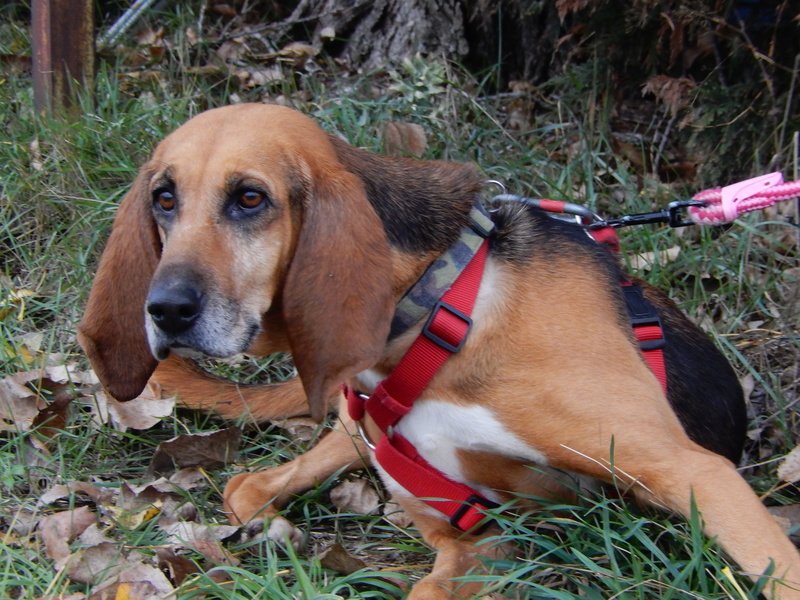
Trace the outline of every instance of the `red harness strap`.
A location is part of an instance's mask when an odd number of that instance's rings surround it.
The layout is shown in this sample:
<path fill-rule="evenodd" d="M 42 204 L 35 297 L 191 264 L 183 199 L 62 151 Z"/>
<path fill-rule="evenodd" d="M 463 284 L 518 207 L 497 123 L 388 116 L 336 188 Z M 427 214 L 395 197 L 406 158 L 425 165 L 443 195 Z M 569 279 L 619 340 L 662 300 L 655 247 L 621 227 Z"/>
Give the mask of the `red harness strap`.
<path fill-rule="evenodd" d="M 421 334 L 388 377 L 378 385 L 365 403 L 353 389 L 346 389 L 350 416 L 357 421 L 361 419 L 365 410 L 384 433 L 374 450 L 378 464 L 410 493 L 449 517 L 452 525 L 464 531 L 473 530 L 486 516 L 478 507 L 495 507 L 499 505 L 478 494 L 469 486 L 450 479 L 420 456 L 412 444 L 390 429 L 412 408 L 413 404 L 451 354 L 458 352 L 464 343 L 472 324 L 470 317 L 481 281 L 489 242 L 485 240 L 472 260 L 434 308 Z"/>
<path fill-rule="evenodd" d="M 659 315 L 653 306 L 644 297 L 642 287 L 625 278 L 621 283 L 623 293 L 631 325 L 644 357 L 650 368 L 659 381 L 665 396 L 667 393 L 667 377 L 663 351 L 666 344 Z M 591 236 L 613 253 L 619 253 L 620 245 L 616 230 L 612 227 L 603 227 L 590 230 Z"/>

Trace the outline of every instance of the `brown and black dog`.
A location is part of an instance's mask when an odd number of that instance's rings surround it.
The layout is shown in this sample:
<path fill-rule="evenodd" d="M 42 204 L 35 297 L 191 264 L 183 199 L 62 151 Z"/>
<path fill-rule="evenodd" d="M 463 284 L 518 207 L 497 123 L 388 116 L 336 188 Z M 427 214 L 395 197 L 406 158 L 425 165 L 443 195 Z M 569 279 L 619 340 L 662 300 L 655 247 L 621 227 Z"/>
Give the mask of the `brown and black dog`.
<path fill-rule="evenodd" d="M 137 396 L 151 376 L 180 391 L 186 403 L 234 418 L 248 411 L 256 420 L 309 412 L 321 421 L 344 381 L 367 393 L 392 370 L 422 329 L 422 321 L 399 335 L 388 335 L 395 306 L 432 263 L 457 240 L 481 194 L 482 179 L 471 165 L 383 158 L 352 148 L 295 110 L 270 105 L 240 105 L 207 111 L 162 140 L 121 204 L 78 335 L 104 386 L 120 401 Z M 766 590 L 771 598 L 800 598 L 800 555 L 734 467 L 741 449 L 745 420 L 741 391 L 729 364 L 661 292 L 645 285 L 645 295 L 660 313 L 667 342 L 668 399 L 645 361 L 628 322 L 617 261 L 580 226 L 564 223 L 522 203 L 506 203 L 491 214 L 495 227 L 465 346 L 445 362 L 412 409 L 395 427 L 434 467 L 501 503 L 515 492 L 532 497 L 570 495 L 557 473 L 563 471 L 624 485 L 639 500 L 689 516 L 694 502 L 706 529 L 749 576 L 757 577 L 771 568 L 775 581 Z M 225 505 L 234 523 L 274 514 L 286 499 L 345 467 L 358 468 L 366 451 L 344 409 L 339 428 L 308 453 L 275 470 L 237 475 L 225 489 Z M 464 534 L 382 471 L 387 486 L 438 554 L 431 574 L 413 586 L 410 598 L 441 599 L 468 596 L 478 590 L 451 581 L 479 563 L 482 535 Z M 243 352 L 260 355 L 291 350 L 300 378 L 266 390 L 237 388 L 192 371 L 178 355 L 228 357 Z M 294 534 L 288 522 L 274 518 L 269 532 L 277 537 Z M 368 416 L 362 426 L 373 440 L 382 435 Z"/>

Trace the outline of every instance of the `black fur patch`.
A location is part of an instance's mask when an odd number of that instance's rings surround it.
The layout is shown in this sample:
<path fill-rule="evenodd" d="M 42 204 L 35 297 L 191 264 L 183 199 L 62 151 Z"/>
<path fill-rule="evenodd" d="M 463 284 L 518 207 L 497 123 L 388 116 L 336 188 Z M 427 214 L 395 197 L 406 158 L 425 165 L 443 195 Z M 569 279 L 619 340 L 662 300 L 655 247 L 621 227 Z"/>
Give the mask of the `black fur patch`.
<path fill-rule="evenodd" d="M 339 157 L 348 170 L 362 180 L 368 198 L 382 221 L 390 244 L 403 251 L 424 253 L 434 251 L 445 251 L 459 237 L 461 229 L 469 222 L 469 210 L 480 196 L 483 180 L 472 165 L 442 161 L 419 161 L 411 159 L 393 158 L 372 154 L 352 147 L 335 137 L 330 137 Z"/>

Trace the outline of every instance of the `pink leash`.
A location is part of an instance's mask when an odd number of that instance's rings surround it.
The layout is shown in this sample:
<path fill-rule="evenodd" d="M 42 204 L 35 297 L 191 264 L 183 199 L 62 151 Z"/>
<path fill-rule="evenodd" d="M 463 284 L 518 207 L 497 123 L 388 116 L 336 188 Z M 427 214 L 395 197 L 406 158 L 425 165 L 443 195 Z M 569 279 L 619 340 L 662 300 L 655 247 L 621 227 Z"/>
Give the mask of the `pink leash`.
<path fill-rule="evenodd" d="M 743 213 L 763 209 L 780 202 L 800 197 L 800 181 L 784 182 L 781 172 L 777 172 L 742 181 L 722 188 L 706 190 L 695 195 L 692 200 L 703 202 L 703 206 L 688 206 L 688 215 L 695 223 L 703 225 L 716 225 L 731 222 Z"/>

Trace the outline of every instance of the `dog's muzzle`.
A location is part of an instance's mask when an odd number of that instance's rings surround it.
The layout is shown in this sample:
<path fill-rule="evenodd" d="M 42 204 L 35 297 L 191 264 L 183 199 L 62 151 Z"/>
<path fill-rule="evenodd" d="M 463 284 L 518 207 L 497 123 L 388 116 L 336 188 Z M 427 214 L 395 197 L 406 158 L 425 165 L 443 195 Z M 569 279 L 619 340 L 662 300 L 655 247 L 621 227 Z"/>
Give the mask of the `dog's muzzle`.
<path fill-rule="evenodd" d="M 147 300 L 146 310 L 155 325 L 165 333 L 171 336 L 176 336 L 186 331 L 196 323 L 203 310 L 206 303 L 206 296 L 193 286 L 181 283 L 158 286 L 151 290 Z"/>
<path fill-rule="evenodd" d="M 203 355 L 218 358 L 226 358 L 247 350 L 260 332 L 260 314 L 243 312 L 238 303 L 216 292 L 198 275 L 167 268 L 152 284 L 145 305 L 145 326 L 151 351 L 158 360 L 163 360 L 173 351 L 185 356 Z"/>

